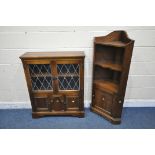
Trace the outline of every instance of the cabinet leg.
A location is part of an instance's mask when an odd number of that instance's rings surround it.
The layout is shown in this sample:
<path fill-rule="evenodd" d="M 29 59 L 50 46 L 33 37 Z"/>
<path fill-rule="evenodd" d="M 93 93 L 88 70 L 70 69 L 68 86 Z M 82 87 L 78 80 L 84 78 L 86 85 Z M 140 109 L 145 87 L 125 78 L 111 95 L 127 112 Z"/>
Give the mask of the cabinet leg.
<path fill-rule="evenodd" d="M 37 114 L 32 114 L 32 118 L 34 119 L 41 118 L 43 116 L 35 115 Z"/>
<path fill-rule="evenodd" d="M 84 114 L 81 114 L 77 116 L 80 118 L 84 118 Z"/>
<path fill-rule="evenodd" d="M 110 122 L 115 125 L 117 125 L 121 124 L 121 120 L 119 121 L 115 121 L 111 120 Z"/>

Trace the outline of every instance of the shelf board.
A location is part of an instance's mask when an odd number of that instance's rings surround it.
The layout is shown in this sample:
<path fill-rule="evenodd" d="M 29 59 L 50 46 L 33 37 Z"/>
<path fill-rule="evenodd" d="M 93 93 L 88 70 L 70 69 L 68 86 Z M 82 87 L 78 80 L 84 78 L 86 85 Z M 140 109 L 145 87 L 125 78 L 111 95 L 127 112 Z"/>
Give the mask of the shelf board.
<path fill-rule="evenodd" d="M 58 77 L 74 77 L 81 76 L 79 74 L 58 74 Z M 31 77 L 52 77 L 52 75 L 50 74 L 31 74 Z"/>
<path fill-rule="evenodd" d="M 116 64 L 108 62 L 102 62 L 104 63 L 99 62 L 95 62 L 95 65 L 99 66 L 103 68 L 106 68 L 111 69 L 117 71 L 122 71 L 123 69 L 122 65 L 118 64 Z"/>
<path fill-rule="evenodd" d="M 108 90 L 113 93 L 118 93 L 119 85 L 111 81 L 105 80 L 94 80 L 93 84 L 94 84 L 99 87 L 104 88 L 102 89 Z"/>
<path fill-rule="evenodd" d="M 31 74 L 31 77 L 52 77 L 52 75 L 50 74 L 44 73 L 46 74 L 41 74 L 37 73 L 39 74 Z"/>
<path fill-rule="evenodd" d="M 79 77 L 81 75 L 77 74 L 58 74 L 58 77 Z"/>
<path fill-rule="evenodd" d="M 127 44 L 121 41 L 117 41 L 105 42 L 101 42 L 97 41 L 94 43 L 101 45 L 109 46 L 120 47 L 125 47 L 126 45 Z"/>

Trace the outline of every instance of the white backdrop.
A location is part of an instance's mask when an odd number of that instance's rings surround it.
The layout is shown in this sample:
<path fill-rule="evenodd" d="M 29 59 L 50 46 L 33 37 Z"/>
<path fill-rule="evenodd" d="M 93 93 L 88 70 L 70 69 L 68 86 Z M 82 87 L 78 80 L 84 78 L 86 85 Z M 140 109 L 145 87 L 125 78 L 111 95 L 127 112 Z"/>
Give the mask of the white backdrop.
<path fill-rule="evenodd" d="M 23 105 L 30 106 L 30 103 L 23 70 L 19 56 L 25 52 L 32 51 L 74 51 L 84 51 L 86 56 L 85 61 L 85 92 L 84 96 L 85 102 L 85 106 L 89 107 L 91 100 L 92 71 L 93 39 L 95 36 L 99 36 L 106 35 L 114 30 L 126 30 L 130 38 L 135 40 L 135 44 L 130 71 L 126 94 L 125 101 L 125 106 L 155 106 L 155 27 L 113 27 L 108 27 L 0 27 L 0 105 Z"/>

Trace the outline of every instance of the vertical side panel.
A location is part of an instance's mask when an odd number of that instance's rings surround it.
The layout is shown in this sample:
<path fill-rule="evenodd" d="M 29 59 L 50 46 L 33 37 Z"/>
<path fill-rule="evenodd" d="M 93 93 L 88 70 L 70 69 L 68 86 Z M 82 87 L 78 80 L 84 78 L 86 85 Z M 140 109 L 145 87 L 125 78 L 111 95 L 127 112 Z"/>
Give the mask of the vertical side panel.
<path fill-rule="evenodd" d="M 133 40 L 130 44 L 125 47 L 124 55 L 123 64 L 123 71 L 121 77 L 120 84 L 120 88 L 119 92 L 122 97 L 123 101 L 124 100 L 125 92 L 126 92 L 126 88 L 128 77 L 130 66 L 132 54 L 134 43 L 134 42 Z"/>
<path fill-rule="evenodd" d="M 28 65 L 23 59 L 22 61 L 24 70 L 26 81 L 29 94 L 30 99 L 31 101 L 32 111 L 35 111 L 36 109 L 34 102 L 33 94 L 32 91 L 32 87 L 30 74 Z"/>
<path fill-rule="evenodd" d="M 80 101 L 79 110 L 82 110 L 83 112 L 84 108 L 84 58 L 82 58 L 80 64 Z"/>

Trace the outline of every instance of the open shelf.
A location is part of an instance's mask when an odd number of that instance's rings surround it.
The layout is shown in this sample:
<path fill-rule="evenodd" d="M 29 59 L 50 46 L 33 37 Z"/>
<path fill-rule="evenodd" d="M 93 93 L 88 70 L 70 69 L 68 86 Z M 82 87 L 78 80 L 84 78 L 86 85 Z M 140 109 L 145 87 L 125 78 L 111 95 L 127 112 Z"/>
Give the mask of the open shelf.
<path fill-rule="evenodd" d="M 121 65 L 117 64 L 110 63 L 108 62 L 109 63 L 103 62 L 105 63 L 99 62 L 95 62 L 95 65 L 99 66 L 103 68 L 106 68 L 118 71 L 122 71 L 123 69 Z"/>
<path fill-rule="evenodd" d="M 93 84 L 95 84 L 95 86 L 100 87 L 100 88 L 105 90 L 106 91 L 107 89 L 107 92 L 114 93 L 118 93 L 119 86 L 120 82 L 121 73 L 122 69 L 122 65 L 109 63 L 110 62 L 106 63 L 98 62 L 96 64 L 95 62 L 94 71 L 94 77 Z"/>
<path fill-rule="evenodd" d="M 95 45 L 95 63 L 98 62 L 106 63 L 110 64 L 114 64 L 123 65 L 124 49 L 122 48 L 111 47 L 107 46 Z"/>
<path fill-rule="evenodd" d="M 120 47 L 125 47 L 127 43 L 121 41 L 117 41 L 103 42 L 95 41 L 96 44 L 107 46 Z"/>
<path fill-rule="evenodd" d="M 132 43 L 134 41 L 130 39 L 125 31 L 115 31 L 106 36 L 100 37 L 95 37 L 95 44 L 99 44 L 105 46 L 121 47 L 123 47 L 123 48 Z"/>
<path fill-rule="evenodd" d="M 94 80 L 93 84 L 95 84 L 97 86 L 106 90 L 108 90 L 113 93 L 118 93 L 119 85 L 118 84 L 113 82 L 114 81 L 102 80 Z"/>
<path fill-rule="evenodd" d="M 101 79 L 105 80 L 109 80 L 112 81 L 112 80 L 116 82 L 117 83 L 119 83 L 120 82 L 121 72 L 109 69 L 110 68 L 104 68 L 97 65 L 95 65 L 94 68 L 94 80 L 103 80 Z"/>

